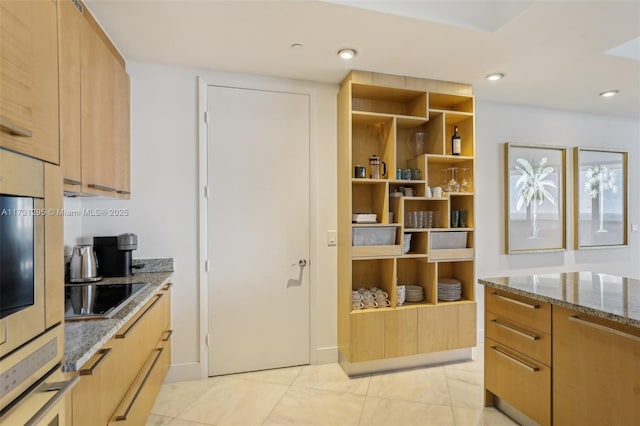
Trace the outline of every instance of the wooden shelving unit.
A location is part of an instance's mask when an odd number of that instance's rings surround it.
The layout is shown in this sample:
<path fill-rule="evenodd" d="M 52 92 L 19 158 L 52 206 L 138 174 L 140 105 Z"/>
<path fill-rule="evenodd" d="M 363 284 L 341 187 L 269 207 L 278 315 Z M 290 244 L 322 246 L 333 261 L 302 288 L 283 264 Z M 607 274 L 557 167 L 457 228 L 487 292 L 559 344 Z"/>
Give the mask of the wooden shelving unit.
<path fill-rule="evenodd" d="M 475 196 L 474 192 L 475 152 L 474 100 L 470 85 L 357 71 L 352 71 L 342 82 L 338 98 L 338 288 L 338 339 L 340 363 L 348 374 L 360 374 L 366 371 L 379 371 L 419 363 L 422 355 L 469 348 L 476 345 L 475 259 Z M 351 292 L 359 288 L 376 286 L 389 293 L 391 308 L 352 310 Z M 355 228 L 396 227 L 396 238 L 390 245 L 352 246 L 352 233 Z M 437 198 L 427 196 L 429 187 L 441 186 L 442 176 L 452 168 L 465 169 L 469 185 L 461 192 L 448 192 Z M 386 164 L 387 174 L 381 179 L 354 179 L 354 166 L 366 166 L 369 177 L 368 159 L 375 154 Z M 438 278 L 455 278 L 462 282 L 462 299 L 452 302 L 438 300 Z M 396 286 L 408 284 L 424 287 L 424 301 L 397 304 Z M 434 211 L 433 228 L 409 227 L 407 216 L 414 211 Z M 459 248 L 433 248 L 434 236 L 441 239 L 462 232 L 466 233 L 466 246 Z M 451 156 L 450 142 L 455 124 L 463 138 L 462 155 Z M 417 131 L 425 134 L 423 151 L 414 155 L 407 142 Z M 353 213 L 376 213 L 377 224 L 352 224 Z M 465 210 L 467 214 L 465 227 L 450 227 L 452 210 Z M 396 179 L 396 169 L 420 169 L 420 180 Z M 414 196 L 396 196 L 399 187 L 413 188 Z M 405 254 L 403 244 L 405 234 L 411 234 L 410 250 Z"/>

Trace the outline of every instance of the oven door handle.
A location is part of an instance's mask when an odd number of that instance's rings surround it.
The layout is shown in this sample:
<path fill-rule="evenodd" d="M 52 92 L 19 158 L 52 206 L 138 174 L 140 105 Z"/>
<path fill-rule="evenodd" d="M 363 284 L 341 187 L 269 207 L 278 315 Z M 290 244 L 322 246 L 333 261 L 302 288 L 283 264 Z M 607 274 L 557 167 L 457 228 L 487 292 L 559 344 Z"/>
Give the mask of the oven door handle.
<path fill-rule="evenodd" d="M 41 392 L 47 392 L 56 390 L 56 394 L 41 408 L 36 413 L 30 420 L 25 423 L 25 426 L 34 426 L 40 423 L 50 410 L 54 406 L 79 382 L 81 376 L 76 376 L 65 382 L 61 382 L 65 384 L 59 387 L 60 383 L 55 384 L 56 386 L 49 385 L 45 383 L 42 386 Z"/>

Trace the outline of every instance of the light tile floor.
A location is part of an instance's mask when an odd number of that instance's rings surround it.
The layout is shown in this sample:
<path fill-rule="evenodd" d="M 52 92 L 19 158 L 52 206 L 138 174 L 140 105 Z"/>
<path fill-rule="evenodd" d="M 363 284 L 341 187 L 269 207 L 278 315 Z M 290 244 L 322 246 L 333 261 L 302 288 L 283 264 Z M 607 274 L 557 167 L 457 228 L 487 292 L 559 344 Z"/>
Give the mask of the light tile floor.
<path fill-rule="evenodd" d="M 482 350 L 474 350 L 476 354 L 474 361 L 380 374 L 349 379 L 338 364 L 311 365 L 215 377 L 199 381 L 164 384 L 146 426 L 261 425 L 269 426 L 290 425 L 302 426 L 359 425 L 399 426 L 422 425 L 446 426 L 489 425 L 516 425 L 513 421 L 495 409 L 483 407 L 483 365 Z"/>

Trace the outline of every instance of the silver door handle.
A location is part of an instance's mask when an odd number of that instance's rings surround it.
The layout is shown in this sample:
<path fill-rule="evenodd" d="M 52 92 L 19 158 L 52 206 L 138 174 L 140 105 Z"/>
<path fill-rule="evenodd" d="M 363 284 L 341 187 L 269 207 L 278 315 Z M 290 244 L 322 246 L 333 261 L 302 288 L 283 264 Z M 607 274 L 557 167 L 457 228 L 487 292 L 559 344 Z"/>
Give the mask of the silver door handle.
<path fill-rule="evenodd" d="M 301 267 L 302 268 L 306 266 L 307 264 L 307 263 L 306 259 L 301 259 L 296 263 L 295 263 L 290 266 L 296 266 L 296 265 Z"/>

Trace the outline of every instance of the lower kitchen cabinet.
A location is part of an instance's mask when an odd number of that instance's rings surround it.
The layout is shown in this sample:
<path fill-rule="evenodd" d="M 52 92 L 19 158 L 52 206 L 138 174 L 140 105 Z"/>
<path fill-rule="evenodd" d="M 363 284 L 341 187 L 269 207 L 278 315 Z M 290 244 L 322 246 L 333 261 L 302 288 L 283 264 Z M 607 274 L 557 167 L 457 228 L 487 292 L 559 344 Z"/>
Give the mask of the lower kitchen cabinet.
<path fill-rule="evenodd" d="M 426 353 L 471 347 L 476 345 L 476 302 L 451 302 L 449 303 L 441 303 L 435 306 L 419 307 L 418 312 L 417 347 L 418 353 Z"/>
<path fill-rule="evenodd" d="M 494 405 L 497 397 L 541 425 L 551 425 L 552 366 L 551 347 L 551 305 L 522 296 L 486 287 L 485 292 L 485 363 L 484 380 L 486 405 Z"/>
<path fill-rule="evenodd" d="M 169 368 L 171 360 L 171 346 L 170 311 L 171 299 L 169 282 L 130 320 L 109 341 L 79 372 L 81 379 L 72 394 L 72 425 L 76 426 L 113 424 L 117 425 L 134 424 L 139 425 L 145 423 Z"/>
<path fill-rule="evenodd" d="M 553 356 L 554 364 L 553 387 L 553 419 L 555 425 L 637 425 L 640 418 L 640 329 L 594 317 L 578 312 L 554 306 L 553 311 Z"/>

